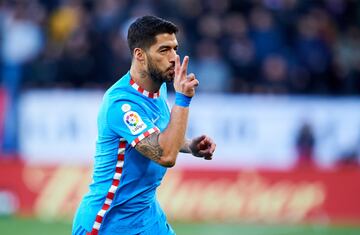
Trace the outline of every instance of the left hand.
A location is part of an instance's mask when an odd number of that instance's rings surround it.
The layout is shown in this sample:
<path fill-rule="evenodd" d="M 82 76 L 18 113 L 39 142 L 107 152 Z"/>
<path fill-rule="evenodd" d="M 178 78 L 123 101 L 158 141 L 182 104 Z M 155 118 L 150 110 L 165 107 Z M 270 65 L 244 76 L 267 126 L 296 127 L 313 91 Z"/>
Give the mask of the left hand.
<path fill-rule="evenodd" d="M 209 137 L 205 135 L 202 135 L 191 140 L 191 142 L 189 146 L 191 151 L 194 156 L 203 158 L 206 160 L 212 160 L 212 157 L 215 150 L 216 146 L 215 142 Z"/>

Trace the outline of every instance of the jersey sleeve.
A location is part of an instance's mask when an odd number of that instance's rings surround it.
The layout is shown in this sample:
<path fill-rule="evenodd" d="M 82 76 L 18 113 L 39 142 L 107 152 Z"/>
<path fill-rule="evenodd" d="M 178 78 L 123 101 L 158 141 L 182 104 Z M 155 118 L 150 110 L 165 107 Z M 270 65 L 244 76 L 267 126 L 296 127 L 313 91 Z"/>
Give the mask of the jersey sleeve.
<path fill-rule="evenodd" d="M 117 101 L 111 105 L 108 111 L 107 120 L 110 129 L 123 138 L 134 147 L 142 140 L 150 135 L 155 132 L 160 132 L 159 128 L 155 126 L 151 119 L 142 107 L 132 102 L 126 101 Z"/>

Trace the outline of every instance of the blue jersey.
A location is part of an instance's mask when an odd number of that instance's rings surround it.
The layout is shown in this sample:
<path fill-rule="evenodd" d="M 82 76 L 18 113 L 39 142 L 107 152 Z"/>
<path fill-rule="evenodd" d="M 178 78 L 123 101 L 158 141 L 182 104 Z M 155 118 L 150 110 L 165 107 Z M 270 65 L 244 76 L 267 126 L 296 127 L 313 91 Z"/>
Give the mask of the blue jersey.
<path fill-rule="evenodd" d="M 105 93 L 98 117 L 98 135 L 93 173 L 93 180 L 89 187 L 89 191 L 84 197 L 74 219 L 73 235 L 79 227 L 93 234 L 135 234 L 145 230 L 160 220 L 165 220 L 165 216 L 156 198 L 156 189 L 160 184 L 166 172 L 166 168 L 142 155 L 134 148 L 138 142 L 155 132 L 162 132 L 167 126 L 170 119 L 170 111 L 166 101 L 167 95 L 165 82 L 161 87 L 160 91 L 156 93 L 151 93 L 144 90 L 135 83 L 128 72 Z"/>

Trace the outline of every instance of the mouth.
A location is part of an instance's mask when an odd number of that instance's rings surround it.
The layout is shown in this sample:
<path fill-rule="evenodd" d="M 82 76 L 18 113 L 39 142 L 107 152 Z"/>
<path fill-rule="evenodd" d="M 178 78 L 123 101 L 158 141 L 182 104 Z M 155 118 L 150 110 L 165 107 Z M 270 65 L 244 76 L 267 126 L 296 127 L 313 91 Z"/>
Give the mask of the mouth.
<path fill-rule="evenodd" d="M 169 75 L 173 77 L 175 74 L 175 68 L 173 67 L 169 68 L 168 71 Z"/>

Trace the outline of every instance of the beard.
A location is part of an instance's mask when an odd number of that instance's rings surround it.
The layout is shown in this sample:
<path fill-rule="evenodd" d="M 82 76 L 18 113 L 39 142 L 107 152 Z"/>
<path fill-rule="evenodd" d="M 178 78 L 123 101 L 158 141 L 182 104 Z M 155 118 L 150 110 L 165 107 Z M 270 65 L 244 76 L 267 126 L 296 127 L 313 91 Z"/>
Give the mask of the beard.
<path fill-rule="evenodd" d="M 174 72 L 171 72 L 171 70 L 174 71 L 174 65 L 169 67 L 166 71 L 161 71 L 153 62 L 150 56 L 148 56 L 148 73 L 151 79 L 156 83 L 157 83 L 161 84 L 165 82 L 169 83 L 173 81 L 175 74 Z"/>

